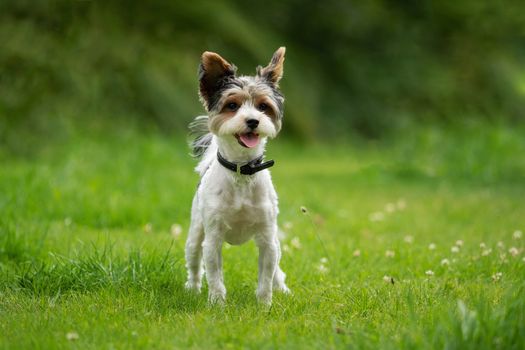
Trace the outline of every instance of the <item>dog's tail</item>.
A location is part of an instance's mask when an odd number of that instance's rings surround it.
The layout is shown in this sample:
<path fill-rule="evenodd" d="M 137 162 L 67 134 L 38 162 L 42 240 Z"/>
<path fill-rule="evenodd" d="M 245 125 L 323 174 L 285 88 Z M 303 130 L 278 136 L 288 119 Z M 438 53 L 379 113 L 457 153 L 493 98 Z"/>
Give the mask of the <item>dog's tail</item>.
<path fill-rule="evenodd" d="M 212 135 L 208 128 L 208 122 L 209 118 L 206 114 L 206 116 L 198 116 L 189 124 L 190 134 L 191 142 L 190 140 L 191 155 L 195 158 L 200 159 L 209 147 L 212 141 Z"/>

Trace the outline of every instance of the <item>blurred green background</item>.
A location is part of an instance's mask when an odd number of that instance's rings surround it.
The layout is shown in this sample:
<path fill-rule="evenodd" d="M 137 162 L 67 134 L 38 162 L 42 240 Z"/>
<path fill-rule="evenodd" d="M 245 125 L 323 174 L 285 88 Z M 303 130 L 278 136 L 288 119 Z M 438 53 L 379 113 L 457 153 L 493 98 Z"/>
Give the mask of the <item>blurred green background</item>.
<path fill-rule="evenodd" d="M 208 50 L 217 52 L 237 65 L 242 74 L 253 74 L 256 65 L 267 63 L 276 48 L 283 45 L 288 49 L 282 88 L 287 98 L 284 134 L 298 140 L 327 140 L 355 138 L 375 139 L 410 131 L 413 125 L 426 124 L 454 125 L 475 122 L 514 125 L 522 121 L 525 107 L 525 18 L 520 1 L 371 1 L 275 1 L 233 0 L 208 2 L 194 1 L 143 1 L 1 0 L 0 6 L 0 145 L 9 152 L 30 153 L 42 142 L 62 140 L 76 131 L 119 130 L 129 126 L 176 135 L 185 135 L 187 122 L 204 111 L 197 98 L 197 67 L 201 52 Z"/>

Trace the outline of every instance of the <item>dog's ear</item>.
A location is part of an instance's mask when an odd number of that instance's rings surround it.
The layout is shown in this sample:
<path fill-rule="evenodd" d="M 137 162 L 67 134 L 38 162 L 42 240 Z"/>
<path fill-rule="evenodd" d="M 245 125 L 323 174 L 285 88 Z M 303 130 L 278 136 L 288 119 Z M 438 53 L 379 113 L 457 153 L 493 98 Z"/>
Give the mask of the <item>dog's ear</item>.
<path fill-rule="evenodd" d="M 281 47 L 274 53 L 270 63 L 266 67 L 262 68 L 259 66 L 257 69 L 257 75 L 265 79 L 273 85 L 278 87 L 278 84 L 282 77 L 283 73 L 284 56 L 286 51 L 285 47 Z"/>
<path fill-rule="evenodd" d="M 232 77 L 235 75 L 236 67 L 228 62 L 216 53 L 207 51 L 202 54 L 201 61 L 199 68 L 199 91 L 201 99 L 208 110 L 211 104 L 211 100 L 216 92 L 220 89 L 221 85 L 225 78 Z"/>

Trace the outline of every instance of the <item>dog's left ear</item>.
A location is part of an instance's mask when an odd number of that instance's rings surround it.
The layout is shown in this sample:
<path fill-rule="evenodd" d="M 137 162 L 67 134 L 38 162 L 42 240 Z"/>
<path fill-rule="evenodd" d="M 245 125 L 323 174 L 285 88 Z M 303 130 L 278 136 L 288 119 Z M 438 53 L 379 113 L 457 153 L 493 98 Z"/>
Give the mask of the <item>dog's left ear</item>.
<path fill-rule="evenodd" d="M 283 72 L 284 57 L 286 49 L 285 47 L 281 47 L 274 53 L 270 62 L 267 66 L 263 68 L 259 66 L 257 69 L 257 75 L 267 80 L 273 85 L 277 87 L 279 82 L 282 78 Z"/>

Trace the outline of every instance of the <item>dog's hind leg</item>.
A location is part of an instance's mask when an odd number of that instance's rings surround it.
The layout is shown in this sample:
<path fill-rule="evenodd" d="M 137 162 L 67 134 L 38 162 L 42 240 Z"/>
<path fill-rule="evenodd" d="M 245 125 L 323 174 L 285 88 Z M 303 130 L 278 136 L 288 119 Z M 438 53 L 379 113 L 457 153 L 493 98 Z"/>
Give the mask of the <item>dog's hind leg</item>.
<path fill-rule="evenodd" d="M 191 222 L 185 248 L 185 252 L 186 266 L 188 274 L 188 278 L 185 287 L 189 290 L 200 292 L 203 272 L 202 261 L 202 245 L 204 238 L 204 231 L 202 222 L 199 213 L 197 213 L 197 195 L 193 201 Z"/>
<path fill-rule="evenodd" d="M 292 292 L 290 290 L 286 285 L 285 282 L 286 275 L 281 269 L 279 265 L 281 257 L 281 253 L 280 242 L 278 238 L 279 237 L 275 237 L 277 248 L 278 255 L 277 258 L 277 265 L 275 273 L 273 279 L 273 289 L 280 291 L 287 294 Z"/>

